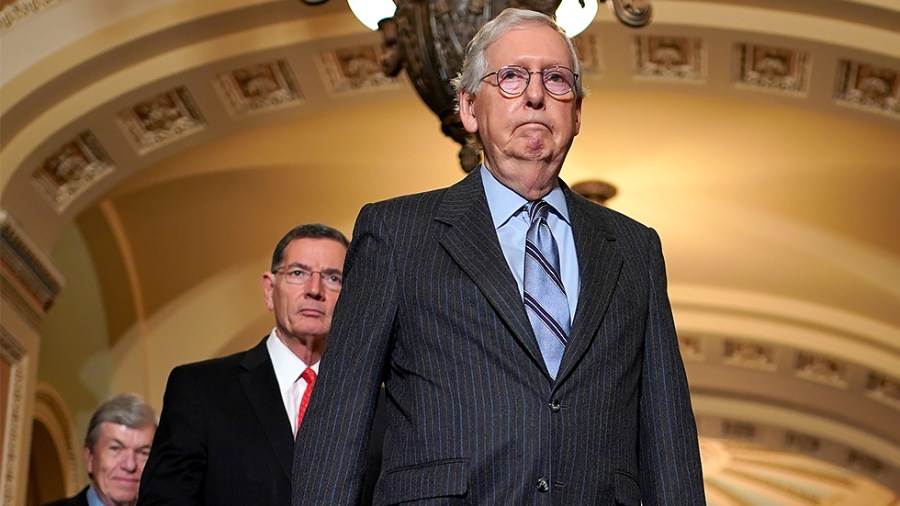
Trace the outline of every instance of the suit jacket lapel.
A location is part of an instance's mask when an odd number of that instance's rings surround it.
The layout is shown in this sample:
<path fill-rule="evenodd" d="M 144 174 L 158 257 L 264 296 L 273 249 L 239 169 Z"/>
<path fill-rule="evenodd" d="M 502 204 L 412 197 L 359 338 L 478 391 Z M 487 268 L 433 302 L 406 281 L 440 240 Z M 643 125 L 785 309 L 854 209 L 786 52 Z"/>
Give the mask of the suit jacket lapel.
<path fill-rule="evenodd" d="M 284 471 L 287 478 L 291 479 L 294 443 L 290 423 L 285 415 L 284 403 L 279 394 L 279 389 L 271 360 L 268 356 L 264 338 L 261 343 L 248 351 L 240 364 L 244 369 L 240 375 L 240 380 L 250 404 L 259 421 L 277 459 Z"/>
<path fill-rule="evenodd" d="M 567 200 L 579 264 L 580 291 L 569 341 L 564 354 L 557 377 L 557 384 L 564 380 L 581 358 L 594 340 L 599 326 L 606 312 L 614 292 L 623 262 L 622 254 L 614 246 L 615 238 L 602 216 L 603 209 L 572 192 L 563 182 L 562 184 Z"/>
<path fill-rule="evenodd" d="M 449 226 L 440 239 L 440 243 L 459 266 L 479 288 L 499 316 L 507 326 L 532 360 L 547 374 L 536 339 L 527 317 L 517 285 L 504 257 L 494 228 L 483 187 L 479 170 L 474 170 L 460 182 L 449 188 L 435 216 L 436 220 Z"/>

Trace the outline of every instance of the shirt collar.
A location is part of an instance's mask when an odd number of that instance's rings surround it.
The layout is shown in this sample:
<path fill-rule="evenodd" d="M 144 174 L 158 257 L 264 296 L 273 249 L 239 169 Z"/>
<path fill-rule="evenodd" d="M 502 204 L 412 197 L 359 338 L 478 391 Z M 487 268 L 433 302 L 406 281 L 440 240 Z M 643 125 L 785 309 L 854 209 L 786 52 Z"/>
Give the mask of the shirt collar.
<path fill-rule="evenodd" d="M 480 167 L 482 180 L 489 206 L 493 223 L 496 229 L 502 227 L 512 217 L 517 214 L 528 201 L 518 194 L 498 181 L 483 163 Z M 548 195 L 542 197 L 565 222 L 571 226 L 564 192 L 557 184 Z"/>
<path fill-rule="evenodd" d="M 87 502 L 89 506 L 104 506 L 103 502 L 102 502 L 92 484 L 91 484 L 88 489 L 86 494 Z"/>
<path fill-rule="evenodd" d="M 295 355 L 280 339 L 277 335 L 274 328 L 268 338 L 266 343 L 267 349 L 271 358 L 277 381 L 279 385 L 291 385 L 300 375 L 308 365 Z M 317 373 L 318 363 L 310 365 Z"/>

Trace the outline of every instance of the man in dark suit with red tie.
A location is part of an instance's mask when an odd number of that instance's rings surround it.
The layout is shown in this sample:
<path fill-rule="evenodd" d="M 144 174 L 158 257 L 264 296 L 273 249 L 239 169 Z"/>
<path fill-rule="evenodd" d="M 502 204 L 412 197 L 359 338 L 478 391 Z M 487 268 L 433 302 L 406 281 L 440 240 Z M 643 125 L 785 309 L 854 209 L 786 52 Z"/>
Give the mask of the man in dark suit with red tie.
<path fill-rule="evenodd" d="M 295 434 L 319 372 L 319 362 L 329 333 L 334 305 L 342 289 L 342 270 L 348 243 L 340 231 L 324 225 L 302 225 L 293 229 L 282 238 L 273 254 L 270 270 L 262 274 L 262 289 L 267 307 L 275 315 L 275 328 L 253 348 L 235 355 L 177 367 L 170 374 L 164 398 L 160 424 L 142 480 L 138 505 L 289 505 L 291 501 L 291 476 Z"/>
<path fill-rule="evenodd" d="M 362 481 L 366 435 L 373 416 L 379 385 L 384 382 L 389 423 L 374 504 L 573 505 L 695 506 L 705 504 L 696 428 L 667 293 L 665 268 L 659 238 L 653 230 L 574 193 L 558 177 L 569 148 L 580 128 L 582 97 L 579 63 L 571 42 L 548 15 L 510 8 L 485 25 L 470 43 L 457 87 L 461 122 L 483 148 L 484 164 L 452 187 L 368 205 L 360 212 L 345 267 L 347 276 L 317 386 L 298 437 L 293 476 L 294 506 L 357 504 Z"/>

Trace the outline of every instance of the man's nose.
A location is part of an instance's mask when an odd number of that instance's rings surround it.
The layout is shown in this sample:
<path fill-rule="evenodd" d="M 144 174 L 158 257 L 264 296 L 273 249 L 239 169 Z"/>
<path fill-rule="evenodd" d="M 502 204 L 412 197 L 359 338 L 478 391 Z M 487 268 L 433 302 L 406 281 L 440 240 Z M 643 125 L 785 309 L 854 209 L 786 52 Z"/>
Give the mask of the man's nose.
<path fill-rule="evenodd" d="M 543 75 L 540 73 L 532 73 L 524 93 L 526 98 L 527 106 L 537 109 L 543 108 L 546 95 L 546 90 L 543 83 Z"/>
<path fill-rule="evenodd" d="M 120 463 L 121 467 L 127 471 L 132 472 L 137 471 L 137 459 L 134 452 L 126 452 L 121 458 Z"/>
<path fill-rule="evenodd" d="M 315 298 L 321 298 L 322 293 L 324 288 L 323 283 L 323 274 L 320 272 L 313 272 L 307 281 L 306 290 L 307 290 L 307 294 Z"/>

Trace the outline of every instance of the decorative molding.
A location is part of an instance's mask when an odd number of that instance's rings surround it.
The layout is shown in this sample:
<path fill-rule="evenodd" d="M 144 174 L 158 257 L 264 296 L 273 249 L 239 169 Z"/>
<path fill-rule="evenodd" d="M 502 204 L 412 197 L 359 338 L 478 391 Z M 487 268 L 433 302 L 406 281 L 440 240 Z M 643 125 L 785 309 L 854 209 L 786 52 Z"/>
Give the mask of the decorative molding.
<path fill-rule="evenodd" d="M 808 89 L 811 56 L 806 52 L 788 48 L 746 44 L 736 44 L 734 48 L 734 60 L 735 83 L 740 86 L 786 92 L 801 95 L 805 95 Z"/>
<path fill-rule="evenodd" d="M 746 464 L 757 464 L 764 467 L 767 474 L 780 473 L 786 476 L 791 475 L 826 483 L 836 488 L 853 488 L 857 479 L 853 474 L 857 472 L 894 490 L 900 479 L 900 469 L 845 443 L 784 428 L 775 421 L 765 424 L 725 417 L 700 415 L 696 418 L 704 463 L 705 479 L 713 475 L 719 476 L 728 466 L 720 462 L 707 469 L 707 459 L 716 445 L 725 445 L 734 449 L 743 448 L 749 451 L 740 455 L 731 455 L 728 460 L 717 456 L 718 461 L 735 461 Z M 769 451 L 787 452 L 786 456 L 806 456 L 821 462 L 819 466 L 805 466 L 787 461 L 778 463 L 768 460 L 774 454 Z M 704 449 L 704 441 L 713 447 Z"/>
<path fill-rule="evenodd" d="M 658 36 L 634 36 L 634 50 L 636 77 L 674 81 L 699 82 L 705 81 L 706 77 L 705 49 L 704 40 L 697 38 Z"/>
<path fill-rule="evenodd" d="M 0 325 L 0 360 L 7 362 L 11 365 L 8 389 L 9 395 L 7 402 L 7 418 L 5 422 L 5 430 L 1 436 L 3 442 L 2 447 L 4 451 L 0 463 L 0 469 L 2 473 L 0 477 L 0 499 L 3 504 L 13 504 L 15 485 L 17 481 L 17 471 L 23 467 L 19 465 L 20 456 L 19 451 L 22 423 L 21 415 L 24 409 L 26 360 L 26 351 L 6 329 Z"/>
<path fill-rule="evenodd" d="M 43 162 L 32 174 L 32 181 L 41 194 L 47 197 L 59 214 L 80 195 L 104 177 L 115 170 L 114 164 L 95 136 L 89 131 L 84 131 L 75 138 L 66 143 Z"/>
<path fill-rule="evenodd" d="M 715 363 L 720 362 L 725 365 L 757 370 L 764 372 L 790 374 L 799 379 L 817 383 L 852 393 L 859 391 L 850 387 L 850 378 L 860 370 L 866 377 L 863 394 L 869 399 L 884 404 L 900 412 L 900 380 L 870 369 L 862 364 L 830 357 L 799 348 L 768 343 L 764 344 L 748 340 L 703 333 L 679 331 L 678 336 L 680 352 L 685 363 L 700 362 Z M 780 371 L 777 356 L 787 357 L 794 362 L 791 367 L 788 362 L 782 362 Z"/>
<path fill-rule="evenodd" d="M 52 306 L 64 283 L 63 277 L 34 245 L 27 235 L 5 210 L 0 209 L 0 268 L 2 268 L 3 290 L 4 295 L 11 295 L 10 299 L 23 313 L 32 325 L 37 325 L 38 321 Z"/>
<path fill-rule="evenodd" d="M 745 470 L 729 469 L 726 474 L 745 482 L 753 488 L 761 488 L 770 490 L 777 494 L 785 494 L 796 500 L 812 505 L 819 504 L 831 494 L 824 493 L 815 494 L 809 490 L 822 490 L 821 488 L 817 489 L 812 489 L 796 483 L 792 480 L 781 476 L 776 477 L 769 473 L 767 469 L 763 470 L 759 469 Z M 736 462 L 741 462 L 737 458 Z"/>
<path fill-rule="evenodd" d="M 875 504 L 872 500 L 877 498 L 877 504 L 894 504 L 894 496 L 889 489 L 877 485 L 870 477 L 850 471 L 818 457 L 771 451 L 767 448 L 755 444 L 738 441 L 700 437 L 700 444 L 704 475 L 704 481 L 710 503 L 738 504 L 743 506 L 781 504 L 838 505 L 863 504 Z"/>
<path fill-rule="evenodd" d="M 900 74 L 899 70 L 865 63 L 846 60 L 839 60 L 835 96 L 838 103 L 868 110 L 892 115 L 896 119 L 900 119 Z"/>
<path fill-rule="evenodd" d="M 691 334 L 687 334 L 679 333 L 679 344 L 681 353 L 684 360 L 694 362 L 701 362 L 705 360 L 706 356 L 703 349 L 704 347 L 704 340 L 702 336 Z"/>
<path fill-rule="evenodd" d="M 206 129 L 206 123 L 196 103 L 186 87 L 177 87 L 140 102 L 119 113 L 117 117 L 117 122 L 138 153 L 143 155 L 160 147 Z"/>
<path fill-rule="evenodd" d="M 214 81 L 214 87 L 232 116 L 239 116 L 272 110 L 301 102 L 304 97 L 295 79 L 289 64 L 283 60 L 277 60 L 257 64 L 218 74 Z"/>
<path fill-rule="evenodd" d="M 846 463 L 847 467 L 861 471 L 874 477 L 879 477 L 885 468 L 885 464 L 878 459 L 857 450 L 851 449 L 847 454 L 846 458 L 847 462 Z"/>
<path fill-rule="evenodd" d="M 581 64 L 581 70 L 582 74 L 600 77 L 605 73 L 605 64 L 602 57 L 603 53 L 601 39 L 593 33 L 585 32 L 572 39 L 573 44 L 579 57 Z"/>
<path fill-rule="evenodd" d="M 900 410 L 900 381 L 882 374 L 870 372 L 867 382 L 866 391 L 867 397 L 887 405 L 895 409 Z"/>
<path fill-rule="evenodd" d="M 2 8 L 0 12 L 0 30 L 5 30 L 25 19 L 43 10 L 60 2 L 62 0 L 15 0 Z"/>
<path fill-rule="evenodd" d="M 61 395 L 49 384 L 38 383 L 35 389 L 34 400 L 34 422 L 41 424 L 51 438 L 62 473 L 65 478 L 66 489 L 68 494 L 75 494 L 80 488 L 80 473 L 77 465 L 84 439 L 77 439 L 73 433 L 73 420 L 67 409 L 66 404 Z M 32 445 L 34 440 L 34 435 L 32 435 Z M 32 458 L 36 456 L 32 452 Z"/>
<path fill-rule="evenodd" d="M 845 364 L 834 359 L 817 354 L 801 350 L 797 353 L 796 368 L 796 376 L 800 378 L 832 386 L 841 389 L 847 389 L 848 385 L 847 378 L 847 369 Z"/>
<path fill-rule="evenodd" d="M 777 367 L 775 361 L 775 348 L 772 346 L 743 340 L 731 339 L 726 339 L 724 345 L 724 363 L 731 365 L 740 367 L 765 371 L 775 371 Z"/>
<path fill-rule="evenodd" d="M 723 437 L 730 439 L 746 441 L 754 441 L 757 436 L 757 426 L 752 423 L 742 421 L 730 420 L 722 420 L 722 428 L 721 432 Z"/>
<path fill-rule="evenodd" d="M 361 45 L 357 46 L 337 48 L 333 50 L 320 52 L 317 61 L 322 72 L 325 84 L 331 94 L 342 94 L 376 89 L 399 84 L 399 79 L 395 77 L 390 77 L 386 75 L 380 63 L 384 57 L 383 50 L 379 45 Z"/>
<path fill-rule="evenodd" d="M 822 445 L 820 438 L 788 430 L 785 432 L 784 441 L 784 447 L 789 450 L 800 453 L 811 454 L 818 452 Z"/>

